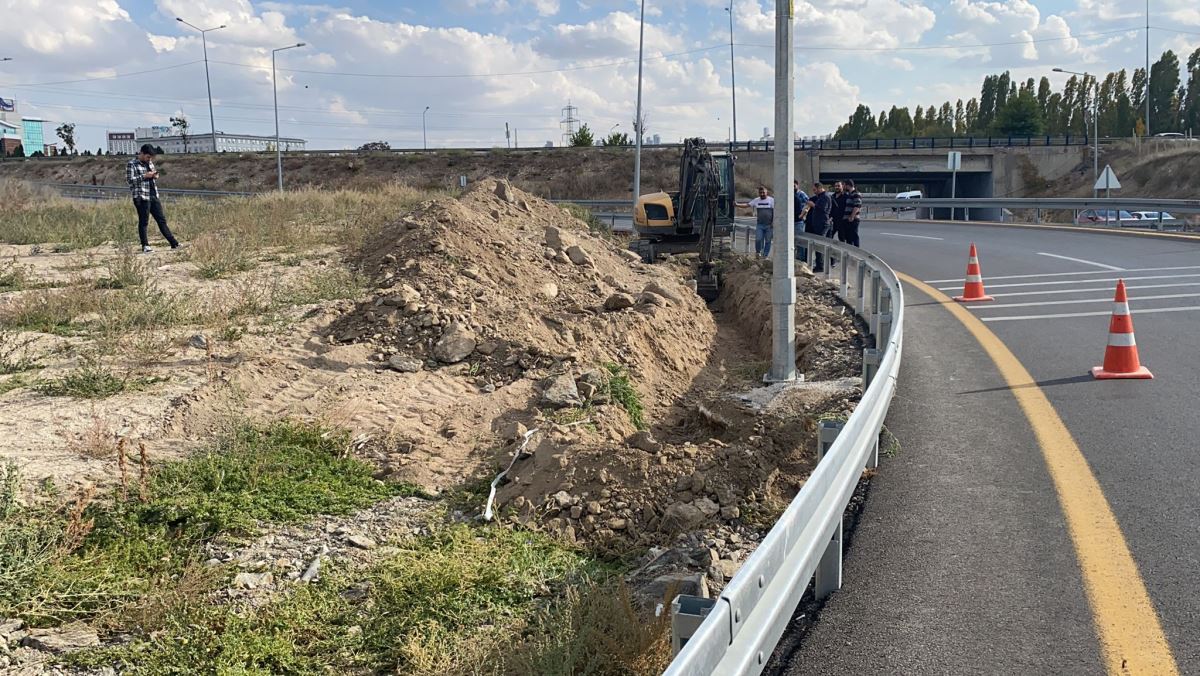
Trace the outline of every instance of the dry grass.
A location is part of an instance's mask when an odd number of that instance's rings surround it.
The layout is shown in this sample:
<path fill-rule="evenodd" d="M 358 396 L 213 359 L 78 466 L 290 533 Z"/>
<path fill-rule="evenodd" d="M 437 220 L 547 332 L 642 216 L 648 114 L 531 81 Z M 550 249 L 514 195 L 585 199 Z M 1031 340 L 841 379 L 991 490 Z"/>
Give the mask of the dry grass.
<path fill-rule="evenodd" d="M 90 412 L 90 422 L 88 427 L 79 438 L 70 440 L 67 445 L 71 451 L 83 457 L 99 459 L 111 457 L 118 449 L 118 437 L 104 418 L 93 405 Z"/>

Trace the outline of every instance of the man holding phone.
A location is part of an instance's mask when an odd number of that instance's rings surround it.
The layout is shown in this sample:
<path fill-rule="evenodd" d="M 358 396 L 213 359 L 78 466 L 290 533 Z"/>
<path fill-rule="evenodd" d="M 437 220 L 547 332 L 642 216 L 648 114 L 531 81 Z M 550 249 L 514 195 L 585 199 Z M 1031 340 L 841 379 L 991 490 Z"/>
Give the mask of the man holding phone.
<path fill-rule="evenodd" d="M 154 251 L 149 245 L 147 232 L 149 217 L 153 217 L 161 233 L 173 249 L 178 249 L 180 245 L 169 229 L 159 197 L 157 185 L 158 172 L 153 162 L 154 148 L 149 144 L 144 144 L 134 159 L 127 164 L 127 178 L 138 217 L 138 233 L 143 253 L 150 253 Z"/>

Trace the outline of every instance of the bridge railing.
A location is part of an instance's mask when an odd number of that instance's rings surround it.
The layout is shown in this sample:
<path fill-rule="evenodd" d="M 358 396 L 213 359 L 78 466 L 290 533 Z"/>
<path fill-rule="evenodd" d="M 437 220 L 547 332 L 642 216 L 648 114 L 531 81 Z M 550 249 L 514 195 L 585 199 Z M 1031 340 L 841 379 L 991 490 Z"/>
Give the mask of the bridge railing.
<path fill-rule="evenodd" d="M 665 673 L 670 676 L 708 676 L 712 674 L 760 674 L 787 627 L 811 580 L 816 597 L 824 598 L 841 586 L 841 574 L 844 513 L 865 469 L 878 464 L 880 434 L 896 387 L 902 351 L 904 308 L 903 291 L 897 276 L 884 261 L 865 251 L 822 237 L 798 234 L 796 242 L 808 248 L 810 260 L 819 254 L 840 259 L 840 278 L 834 280 L 827 265 L 825 277 L 836 284 L 840 296 L 869 325 L 877 347 L 864 351 L 863 379 L 864 391 L 859 405 L 844 423 L 822 423 L 818 444 L 818 464 L 807 481 L 760 544 L 714 601 L 680 596 L 673 604 L 674 643 L 681 648 Z"/>
<path fill-rule="evenodd" d="M 900 199 L 885 197 L 864 197 L 863 201 L 869 217 L 882 212 L 900 213 L 936 209 L 956 220 L 970 220 L 982 210 L 995 211 L 1000 210 L 1001 214 L 1023 212 L 1034 224 L 1041 223 L 1053 214 L 1071 214 L 1070 224 L 1093 227 L 1137 227 L 1161 230 L 1187 228 L 1189 215 L 1195 222 L 1200 216 L 1200 200 L 1191 199 L 1143 198 L 934 198 Z M 1159 213 L 1156 219 L 1119 219 L 1120 211 L 1133 212 L 1146 211 Z M 1080 215 L 1089 211 L 1113 214 L 1114 219 L 1080 222 Z M 1168 212 L 1172 217 L 1164 220 L 1162 212 Z"/>

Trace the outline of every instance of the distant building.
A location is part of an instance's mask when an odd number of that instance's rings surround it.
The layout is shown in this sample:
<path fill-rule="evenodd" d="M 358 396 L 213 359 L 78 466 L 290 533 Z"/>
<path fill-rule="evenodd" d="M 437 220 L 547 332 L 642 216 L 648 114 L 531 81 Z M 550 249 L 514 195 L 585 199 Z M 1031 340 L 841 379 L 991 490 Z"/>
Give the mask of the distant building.
<path fill-rule="evenodd" d="M 649 142 L 653 145 L 661 145 L 662 142 L 660 134 L 653 134 Z"/>
<path fill-rule="evenodd" d="M 214 151 L 213 134 L 188 135 L 185 143 L 185 137 L 174 134 L 157 134 L 161 127 L 153 128 L 140 128 L 135 131 L 134 145 L 139 146 L 144 143 L 151 143 L 169 154 L 198 153 L 209 153 Z M 276 140 L 274 136 L 265 136 L 232 134 L 217 132 L 215 152 L 251 152 L 274 151 Z M 303 139 L 282 137 L 279 140 L 282 151 L 304 150 L 307 142 Z"/>
<path fill-rule="evenodd" d="M 152 126 L 150 127 L 144 127 L 136 128 L 134 133 L 135 139 L 141 139 L 141 140 L 162 138 L 173 135 L 173 128 L 169 126 Z"/>
<path fill-rule="evenodd" d="M 26 156 L 30 155 L 34 152 L 39 152 L 46 153 L 47 150 L 44 135 L 44 122 L 41 118 L 23 117 L 22 120 L 23 144 Z"/>
<path fill-rule="evenodd" d="M 107 132 L 107 150 L 108 154 L 129 155 L 135 154 L 138 148 L 134 132 Z"/>
<path fill-rule="evenodd" d="M 21 127 L 6 121 L 0 120 L 0 156 L 10 156 L 18 147 L 22 147 Z"/>

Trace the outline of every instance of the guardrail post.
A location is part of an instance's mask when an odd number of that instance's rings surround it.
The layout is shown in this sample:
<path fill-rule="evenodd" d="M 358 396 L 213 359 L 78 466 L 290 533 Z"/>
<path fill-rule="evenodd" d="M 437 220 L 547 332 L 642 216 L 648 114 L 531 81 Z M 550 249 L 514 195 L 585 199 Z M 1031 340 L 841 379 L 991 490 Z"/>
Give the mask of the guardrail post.
<path fill-rule="evenodd" d="M 671 642 L 674 656 L 678 654 L 694 634 L 716 603 L 718 599 L 710 599 L 688 595 L 678 595 L 672 602 L 671 609 L 672 619 Z"/>
<path fill-rule="evenodd" d="M 1042 209 L 1039 208 L 1035 209 L 1035 223 L 1040 225 L 1041 221 L 1041 210 Z"/>
<path fill-rule="evenodd" d="M 823 600 L 842 587 L 842 550 L 844 518 L 839 518 L 831 539 L 819 562 L 814 574 L 814 595 L 817 600 Z"/>
<path fill-rule="evenodd" d="M 865 292 L 866 268 L 864 262 L 860 260 L 857 265 L 857 290 L 855 306 L 856 311 L 861 315 L 865 312 L 866 304 Z"/>
<path fill-rule="evenodd" d="M 866 318 L 872 335 L 876 336 L 877 346 L 879 333 L 878 326 L 878 321 L 880 313 L 882 281 L 879 271 L 871 271 L 871 277 L 870 288 L 871 292 L 869 309 L 871 313 Z"/>
<path fill-rule="evenodd" d="M 832 274 L 833 259 L 832 254 L 835 249 L 833 246 L 827 245 L 824 247 L 825 255 L 825 259 L 823 268 L 825 280 L 827 281 L 831 278 Z"/>
<path fill-rule="evenodd" d="M 845 423 L 841 421 L 833 420 L 824 420 L 818 423 L 817 454 L 817 461 L 820 462 L 828 451 L 844 427 Z"/>
<path fill-rule="evenodd" d="M 866 348 L 863 353 L 863 387 L 864 391 L 869 387 L 878 371 L 881 360 L 881 355 L 882 351 L 878 349 Z"/>
<path fill-rule="evenodd" d="M 849 272 L 848 274 L 849 260 L 841 260 L 840 281 L 840 296 L 844 302 L 849 294 Z"/>

